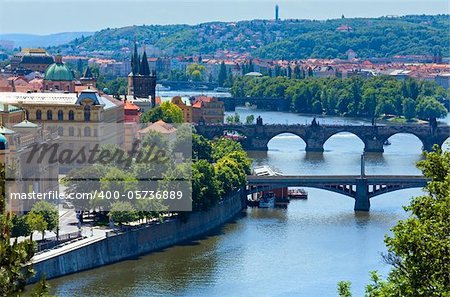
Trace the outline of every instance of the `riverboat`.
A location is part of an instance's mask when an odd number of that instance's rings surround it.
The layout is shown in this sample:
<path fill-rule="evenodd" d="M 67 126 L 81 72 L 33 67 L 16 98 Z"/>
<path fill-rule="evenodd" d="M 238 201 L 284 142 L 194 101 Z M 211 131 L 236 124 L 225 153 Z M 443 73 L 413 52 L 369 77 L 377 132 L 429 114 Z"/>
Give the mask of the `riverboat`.
<path fill-rule="evenodd" d="M 276 201 L 275 194 L 272 192 L 264 192 L 262 196 L 259 201 L 259 208 L 274 208 L 275 206 L 275 199 Z"/>
<path fill-rule="evenodd" d="M 288 192 L 288 197 L 291 199 L 306 199 L 308 198 L 308 194 L 305 190 L 300 188 L 301 189 L 289 189 Z"/>

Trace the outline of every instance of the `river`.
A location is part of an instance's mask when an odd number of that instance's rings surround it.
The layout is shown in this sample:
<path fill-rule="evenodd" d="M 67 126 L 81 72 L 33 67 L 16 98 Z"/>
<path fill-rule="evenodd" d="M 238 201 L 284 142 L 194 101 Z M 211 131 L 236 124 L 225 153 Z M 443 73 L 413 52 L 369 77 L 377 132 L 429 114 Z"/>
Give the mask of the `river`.
<path fill-rule="evenodd" d="M 336 285 L 339 280 L 351 280 L 354 296 L 363 296 L 365 284 L 369 283 L 369 271 L 376 270 L 386 275 L 390 268 L 381 260 L 381 253 L 387 251 L 383 241 L 385 235 L 396 222 L 407 217 L 402 208 L 412 196 L 421 195 L 421 189 L 411 189 L 385 194 L 372 199 L 371 211 L 367 213 L 353 213 L 353 199 L 331 192 L 315 189 L 306 189 L 310 195 L 307 201 L 291 201 L 287 209 L 249 209 L 239 218 L 203 238 L 131 260 L 51 280 L 52 291 L 59 296 L 293 296 L 337 296 Z M 305 153 L 305 143 L 294 135 L 280 135 L 269 141 L 269 152 L 250 152 L 255 164 L 268 164 L 287 174 L 360 174 L 360 156 L 363 150 L 363 143 L 355 135 L 343 133 L 330 138 L 325 145 L 325 153 Z M 414 165 L 421 157 L 421 142 L 412 135 L 399 134 L 392 137 L 390 146 L 385 146 L 385 154 L 367 154 L 366 174 L 420 174 Z M 313 117 L 288 113 L 241 109 L 237 110 L 243 120 L 248 114 L 261 115 L 265 123 L 309 123 Z M 363 121 L 341 118 L 319 118 L 320 123 L 360 124 Z"/>

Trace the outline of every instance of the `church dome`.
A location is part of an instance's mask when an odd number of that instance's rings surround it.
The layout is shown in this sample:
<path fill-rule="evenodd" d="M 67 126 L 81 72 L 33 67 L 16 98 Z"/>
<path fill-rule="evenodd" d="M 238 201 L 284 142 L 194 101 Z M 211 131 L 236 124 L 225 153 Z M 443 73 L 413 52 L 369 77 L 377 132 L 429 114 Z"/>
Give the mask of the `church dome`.
<path fill-rule="evenodd" d="M 8 143 L 6 137 L 4 135 L 0 134 L 0 150 L 4 150 L 7 149 L 7 145 Z"/>
<path fill-rule="evenodd" d="M 44 79 L 44 80 L 57 81 L 70 81 L 74 80 L 73 74 L 69 68 L 63 63 L 62 64 L 62 60 L 60 57 L 56 57 L 56 62 L 50 65 L 45 72 Z"/>

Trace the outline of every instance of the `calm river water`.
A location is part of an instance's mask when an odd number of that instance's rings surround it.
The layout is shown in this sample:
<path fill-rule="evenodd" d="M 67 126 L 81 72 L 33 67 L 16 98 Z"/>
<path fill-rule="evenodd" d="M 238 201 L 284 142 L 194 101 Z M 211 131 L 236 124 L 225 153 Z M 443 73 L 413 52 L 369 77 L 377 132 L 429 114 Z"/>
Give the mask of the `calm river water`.
<path fill-rule="evenodd" d="M 217 230 L 204 238 L 135 259 L 49 281 L 58 296 L 337 296 L 336 285 L 339 280 L 351 280 L 354 296 L 363 296 L 364 286 L 369 282 L 369 270 L 377 270 L 386 275 L 390 268 L 382 262 L 380 254 L 386 250 L 383 240 L 384 236 L 397 221 L 407 217 L 402 208 L 412 196 L 421 194 L 421 190 L 413 189 L 384 194 L 373 199 L 370 213 L 353 213 L 353 199 L 323 190 L 305 189 L 310 193 L 307 201 L 292 201 L 286 209 L 248 209 L 241 217 Z M 250 154 L 256 164 L 268 164 L 287 174 L 360 174 L 359 160 L 364 145 L 355 135 L 342 133 L 327 140 L 324 154 L 306 153 L 304 141 L 293 135 L 281 135 L 269 141 L 269 152 L 254 152 Z M 386 146 L 384 154 L 368 154 L 366 167 L 368 174 L 420 174 L 414 165 L 421 157 L 421 142 L 413 136 L 398 134 L 390 139 L 392 145 Z M 265 123 L 309 123 L 313 117 L 278 112 L 238 109 L 242 120 L 249 114 L 261 115 Z M 320 123 L 362 124 L 362 121 L 339 118 L 320 118 Z"/>

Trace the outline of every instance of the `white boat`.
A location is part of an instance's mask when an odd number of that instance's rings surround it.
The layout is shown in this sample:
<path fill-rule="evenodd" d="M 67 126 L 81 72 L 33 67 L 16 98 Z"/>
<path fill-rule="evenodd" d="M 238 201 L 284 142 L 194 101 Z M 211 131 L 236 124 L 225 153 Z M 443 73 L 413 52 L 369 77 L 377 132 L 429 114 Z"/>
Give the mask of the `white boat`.
<path fill-rule="evenodd" d="M 171 88 L 170 87 L 166 87 L 161 84 L 157 84 L 156 87 L 156 91 L 170 91 Z"/>
<path fill-rule="evenodd" d="M 259 202 L 259 208 L 274 208 L 275 206 L 275 199 L 276 201 L 275 194 L 272 192 L 264 192 L 264 193 L 260 199 Z"/>
<path fill-rule="evenodd" d="M 253 174 L 257 176 L 280 176 L 283 174 L 274 170 L 270 167 L 266 165 L 262 165 L 264 166 L 255 166 L 253 169 Z"/>
<path fill-rule="evenodd" d="M 230 90 L 230 88 L 222 87 L 217 87 L 213 90 L 216 92 L 229 92 Z"/>

